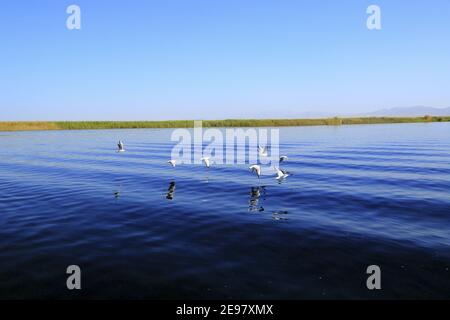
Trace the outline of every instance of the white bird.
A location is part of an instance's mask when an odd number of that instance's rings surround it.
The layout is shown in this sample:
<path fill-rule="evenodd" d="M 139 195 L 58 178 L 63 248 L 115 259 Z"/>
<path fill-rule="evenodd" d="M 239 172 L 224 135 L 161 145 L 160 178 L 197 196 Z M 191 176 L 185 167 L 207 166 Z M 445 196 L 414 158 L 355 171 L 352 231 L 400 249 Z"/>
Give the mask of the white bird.
<path fill-rule="evenodd" d="M 288 157 L 286 156 L 281 156 L 279 159 L 279 161 L 280 163 L 284 161 L 287 161 L 288 159 Z"/>
<path fill-rule="evenodd" d="M 208 157 L 203 157 L 205 158 L 201 158 L 201 159 L 204 163 L 207 168 L 211 167 L 210 166 L 210 158 Z"/>
<path fill-rule="evenodd" d="M 267 157 L 268 155 L 268 151 L 266 146 L 264 147 L 258 146 L 258 151 L 260 156 Z"/>
<path fill-rule="evenodd" d="M 169 160 L 168 163 L 173 167 L 177 166 L 176 165 L 176 160 Z"/>
<path fill-rule="evenodd" d="M 275 167 L 275 168 L 277 175 L 276 179 L 279 180 L 284 179 L 289 176 L 289 173 L 285 171 Z"/>
<path fill-rule="evenodd" d="M 123 142 L 121 141 L 119 141 L 118 144 L 118 152 L 123 152 L 125 151 Z"/>
<path fill-rule="evenodd" d="M 248 168 L 250 169 L 257 174 L 258 178 L 260 178 L 261 172 L 261 167 L 258 165 L 253 165 Z"/>

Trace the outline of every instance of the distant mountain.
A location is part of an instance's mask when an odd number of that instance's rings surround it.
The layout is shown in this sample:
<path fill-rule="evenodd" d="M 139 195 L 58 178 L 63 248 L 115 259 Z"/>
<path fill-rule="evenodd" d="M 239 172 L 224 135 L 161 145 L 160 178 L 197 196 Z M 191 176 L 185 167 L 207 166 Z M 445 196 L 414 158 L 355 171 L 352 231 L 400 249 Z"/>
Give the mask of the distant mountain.
<path fill-rule="evenodd" d="M 420 106 L 413 107 L 397 107 L 362 113 L 342 113 L 336 112 L 332 113 L 319 110 L 315 111 L 298 111 L 286 109 L 278 109 L 275 117 L 273 111 L 267 111 L 258 112 L 258 114 L 252 114 L 242 115 L 234 118 L 270 119 L 310 119 L 321 118 L 344 117 L 384 117 L 382 116 L 391 117 L 421 117 L 426 115 L 435 116 L 450 116 L 450 108 L 439 108 Z"/>
<path fill-rule="evenodd" d="M 446 108 L 439 108 L 420 106 L 416 106 L 414 107 L 401 107 L 385 109 L 380 110 L 372 112 L 361 114 L 358 116 L 381 116 L 402 117 L 410 117 L 430 115 L 433 116 L 450 116 L 450 107 Z"/>
<path fill-rule="evenodd" d="M 274 111 L 265 110 L 267 111 L 260 111 L 256 114 L 252 114 L 240 115 L 234 118 L 240 118 L 263 119 L 308 119 L 323 118 L 327 118 L 336 116 L 336 114 L 326 113 L 328 112 L 314 111 L 310 111 L 298 112 L 293 110 L 285 109 L 278 109 L 275 116 Z"/>

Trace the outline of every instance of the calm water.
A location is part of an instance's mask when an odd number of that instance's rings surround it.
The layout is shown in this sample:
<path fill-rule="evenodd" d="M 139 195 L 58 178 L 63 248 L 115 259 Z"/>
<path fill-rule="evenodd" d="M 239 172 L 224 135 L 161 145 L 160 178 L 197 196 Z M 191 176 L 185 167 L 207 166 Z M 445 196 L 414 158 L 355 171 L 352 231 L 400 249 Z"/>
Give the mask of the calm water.
<path fill-rule="evenodd" d="M 172 145 L 169 138 L 172 130 L 123 130 L 0 133 L 0 298 L 361 298 L 450 298 L 450 123 L 416 124 L 286 128 L 280 129 L 281 153 L 290 157 L 283 167 L 294 174 L 279 185 L 273 177 L 263 177 L 260 181 L 248 171 L 247 166 L 214 166 L 208 171 L 202 166 L 186 165 L 171 169 L 167 163 Z M 82 291 L 70 292 L 66 289 L 66 266 L 78 264 L 82 270 Z M 366 267 L 373 264 L 380 265 L 382 272 L 382 290 L 375 292 L 366 290 Z M 114 152 L 118 139 L 124 140 L 127 152 L 121 154 Z"/>

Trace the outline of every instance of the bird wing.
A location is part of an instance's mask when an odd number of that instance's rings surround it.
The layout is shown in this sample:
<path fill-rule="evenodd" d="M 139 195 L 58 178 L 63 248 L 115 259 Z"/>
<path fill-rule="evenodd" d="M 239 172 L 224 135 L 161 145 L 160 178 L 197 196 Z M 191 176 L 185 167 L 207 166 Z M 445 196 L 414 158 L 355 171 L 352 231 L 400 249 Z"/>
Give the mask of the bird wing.
<path fill-rule="evenodd" d="M 285 174 L 282 169 L 281 171 L 279 168 L 275 168 L 276 170 L 277 175 L 277 179 L 282 178 Z"/>
<path fill-rule="evenodd" d="M 252 171 L 252 172 L 256 172 L 258 176 L 260 176 L 261 170 L 260 166 L 257 165 L 253 165 L 249 167 Z"/>

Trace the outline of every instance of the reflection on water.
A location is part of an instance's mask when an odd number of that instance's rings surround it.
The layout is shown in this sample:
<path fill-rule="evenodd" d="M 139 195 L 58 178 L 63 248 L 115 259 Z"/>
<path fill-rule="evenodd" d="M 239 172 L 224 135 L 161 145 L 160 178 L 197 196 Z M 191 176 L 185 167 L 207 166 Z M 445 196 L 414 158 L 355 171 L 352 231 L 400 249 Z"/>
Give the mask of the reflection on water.
<path fill-rule="evenodd" d="M 171 181 L 169 185 L 168 190 L 166 195 L 166 199 L 171 200 L 175 199 L 174 198 L 174 194 L 176 185 L 176 183 L 175 181 Z"/>
<path fill-rule="evenodd" d="M 121 182 L 114 192 L 114 198 L 116 199 L 120 198 L 122 186 L 122 184 Z"/>
<path fill-rule="evenodd" d="M 263 212 L 265 207 L 261 206 L 265 199 L 266 195 L 266 187 L 264 186 L 260 186 L 256 187 L 251 187 L 250 192 L 249 209 L 247 209 L 251 212 Z"/>
<path fill-rule="evenodd" d="M 264 207 L 264 203 L 267 199 L 267 186 L 258 186 L 256 187 L 251 187 L 250 191 L 250 195 L 248 211 L 251 212 L 261 212 L 265 211 Z M 288 211 L 284 210 L 277 210 L 273 212 L 272 217 L 275 220 L 287 220 Z"/>
<path fill-rule="evenodd" d="M 175 199 L 174 198 L 174 194 L 176 185 L 175 181 L 171 181 L 169 185 L 169 187 L 166 195 L 166 199 L 171 200 Z"/>
<path fill-rule="evenodd" d="M 272 216 L 273 219 L 276 220 L 288 220 L 287 216 L 285 216 L 289 213 L 286 211 L 275 211 Z"/>

